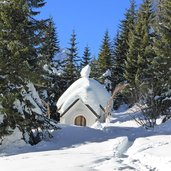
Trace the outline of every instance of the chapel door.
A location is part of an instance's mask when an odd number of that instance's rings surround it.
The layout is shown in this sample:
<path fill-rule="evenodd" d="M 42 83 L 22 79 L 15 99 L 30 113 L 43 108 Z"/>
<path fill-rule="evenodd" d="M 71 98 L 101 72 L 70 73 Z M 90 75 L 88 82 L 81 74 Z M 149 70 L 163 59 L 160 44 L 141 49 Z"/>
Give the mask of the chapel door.
<path fill-rule="evenodd" d="M 86 121 L 85 117 L 80 115 L 81 116 L 77 116 L 75 119 L 75 125 L 82 126 L 86 126 Z"/>

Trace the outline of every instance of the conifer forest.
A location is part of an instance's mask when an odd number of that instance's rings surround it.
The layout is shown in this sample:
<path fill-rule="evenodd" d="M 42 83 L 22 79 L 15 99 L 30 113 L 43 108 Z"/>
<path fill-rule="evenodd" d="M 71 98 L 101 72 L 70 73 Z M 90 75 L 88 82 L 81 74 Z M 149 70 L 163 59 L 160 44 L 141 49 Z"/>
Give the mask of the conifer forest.
<path fill-rule="evenodd" d="M 115 37 L 110 37 L 109 30 L 105 30 L 99 51 L 98 56 L 93 56 L 91 52 L 91 47 L 87 44 L 85 47 L 83 54 L 79 55 L 79 44 L 77 41 L 77 32 L 71 29 L 71 34 L 68 40 L 69 43 L 67 48 L 61 47 L 57 28 L 52 17 L 42 19 L 37 17 L 46 5 L 46 0 L 0 0 L 0 141 L 6 135 L 10 135 L 17 128 L 21 131 L 24 141 L 32 145 L 36 144 L 42 140 L 52 136 L 49 130 L 54 129 L 59 129 L 58 124 L 60 119 L 56 104 L 59 98 L 69 86 L 79 78 L 81 69 L 89 64 L 91 67 L 91 77 L 104 84 L 107 78 L 110 85 L 106 85 L 107 90 L 112 92 L 118 84 L 122 83 L 126 84 L 125 89 L 118 94 L 113 101 L 113 109 L 117 109 L 121 104 L 126 104 L 130 107 L 137 103 L 140 106 L 146 105 L 142 108 L 142 112 L 146 119 L 146 126 L 150 127 L 154 127 L 159 116 L 163 116 L 165 121 L 171 117 L 171 0 L 160 0 L 156 1 L 148 0 L 144 0 L 138 9 L 134 0 L 130 0 L 130 7 L 125 11 L 124 18 L 118 27 L 118 31 Z M 110 71 L 111 74 L 105 76 L 106 71 Z"/>

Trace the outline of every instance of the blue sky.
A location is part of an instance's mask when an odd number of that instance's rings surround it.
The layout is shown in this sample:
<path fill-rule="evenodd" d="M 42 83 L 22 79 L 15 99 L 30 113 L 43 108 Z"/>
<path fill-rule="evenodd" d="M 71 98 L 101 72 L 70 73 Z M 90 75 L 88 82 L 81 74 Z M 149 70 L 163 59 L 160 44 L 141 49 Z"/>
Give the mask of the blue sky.
<path fill-rule="evenodd" d="M 99 51 L 104 34 L 104 32 L 108 29 L 111 39 L 115 37 L 120 22 L 124 17 L 125 10 L 129 8 L 129 0 L 46 0 L 47 4 L 42 8 L 41 12 L 40 17 L 46 18 L 50 16 L 53 17 L 55 24 L 56 25 L 61 47 L 64 48 L 69 46 L 69 40 L 71 36 L 72 31 L 75 30 L 77 36 L 77 40 L 78 46 L 79 54 L 81 57 L 85 46 L 88 44 L 91 50 L 91 54 L 97 56 Z M 143 0 L 136 0 L 137 7 Z"/>

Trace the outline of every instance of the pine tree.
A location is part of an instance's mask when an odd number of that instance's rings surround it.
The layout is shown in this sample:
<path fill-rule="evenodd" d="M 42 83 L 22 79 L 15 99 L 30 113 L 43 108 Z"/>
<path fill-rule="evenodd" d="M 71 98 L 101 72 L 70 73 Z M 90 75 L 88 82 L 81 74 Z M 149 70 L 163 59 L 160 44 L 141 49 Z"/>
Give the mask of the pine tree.
<path fill-rule="evenodd" d="M 76 34 L 74 30 L 71 35 L 70 42 L 70 46 L 71 47 L 67 48 L 67 53 L 66 53 L 68 57 L 65 61 L 64 72 L 64 76 L 67 82 L 66 88 L 67 87 L 69 87 L 78 77 L 79 63 L 80 61 L 78 57 L 78 54 L 76 44 L 77 46 L 76 39 Z"/>
<path fill-rule="evenodd" d="M 90 60 L 91 58 L 90 57 L 91 55 L 89 46 L 87 45 L 84 50 L 83 57 L 81 62 L 81 66 L 82 68 L 87 65 L 90 64 Z"/>
<path fill-rule="evenodd" d="M 101 48 L 99 54 L 98 60 L 98 64 L 100 69 L 100 73 L 102 74 L 108 70 L 106 69 L 111 69 L 111 45 L 108 31 L 106 31 L 102 42 Z"/>

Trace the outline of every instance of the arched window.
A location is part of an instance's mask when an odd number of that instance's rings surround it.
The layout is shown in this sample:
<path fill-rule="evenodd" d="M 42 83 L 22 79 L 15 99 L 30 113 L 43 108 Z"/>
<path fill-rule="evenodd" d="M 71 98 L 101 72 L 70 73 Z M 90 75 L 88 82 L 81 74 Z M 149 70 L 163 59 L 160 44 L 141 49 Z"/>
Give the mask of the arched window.
<path fill-rule="evenodd" d="M 81 116 L 77 116 L 75 119 L 75 123 L 73 124 L 80 126 L 86 126 L 86 121 L 85 117 L 80 115 Z"/>

